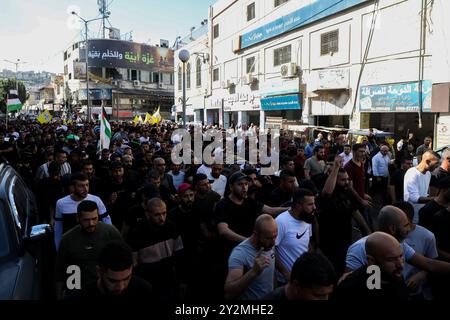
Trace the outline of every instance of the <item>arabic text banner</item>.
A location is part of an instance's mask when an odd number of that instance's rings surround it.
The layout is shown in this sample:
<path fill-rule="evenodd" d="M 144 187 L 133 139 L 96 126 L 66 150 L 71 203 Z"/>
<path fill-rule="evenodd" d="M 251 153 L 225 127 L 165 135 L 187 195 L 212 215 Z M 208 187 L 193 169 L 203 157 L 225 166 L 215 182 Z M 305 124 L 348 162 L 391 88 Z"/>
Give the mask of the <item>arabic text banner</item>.
<path fill-rule="evenodd" d="M 293 95 L 277 96 L 273 97 L 263 98 L 261 100 L 261 109 L 265 111 L 278 110 L 300 110 L 301 108 L 299 96 L 297 93 Z"/>
<path fill-rule="evenodd" d="M 172 50 L 167 48 L 155 47 L 132 42 L 107 39 L 101 39 L 97 40 L 89 40 L 88 62 L 90 67 L 102 67 L 135 69 L 153 72 L 165 72 L 172 73 L 174 65 L 174 54 Z"/>

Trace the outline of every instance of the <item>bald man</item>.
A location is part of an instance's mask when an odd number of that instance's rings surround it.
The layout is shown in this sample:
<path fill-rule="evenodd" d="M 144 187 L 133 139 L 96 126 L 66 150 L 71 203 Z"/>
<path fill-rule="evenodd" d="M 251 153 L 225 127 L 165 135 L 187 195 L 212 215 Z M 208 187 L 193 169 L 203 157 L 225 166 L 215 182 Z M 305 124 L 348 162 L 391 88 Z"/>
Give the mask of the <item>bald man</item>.
<path fill-rule="evenodd" d="M 387 301 L 408 300 L 408 291 L 402 275 L 404 266 L 403 251 L 401 244 L 392 236 L 383 232 L 375 232 L 367 237 L 365 244 L 366 258 L 367 263 L 345 277 L 337 286 L 334 297 L 336 300 L 349 301 L 361 300 L 366 301 Z"/>
<path fill-rule="evenodd" d="M 415 213 L 413 223 L 418 224 L 418 212 L 425 204 L 434 199 L 435 198 L 429 196 L 429 189 L 431 178 L 431 172 L 438 166 L 440 157 L 438 154 L 432 151 L 428 151 L 423 154 L 422 160 L 418 166 L 409 169 L 406 173 L 404 179 L 404 200 L 413 204 Z"/>
<path fill-rule="evenodd" d="M 133 253 L 134 263 L 136 267 L 136 274 L 151 283 L 155 293 L 161 302 L 167 303 L 178 298 L 180 287 L 184 287 L 184 282 L 181 286 L 179 281 L 183 271 L 182 264 L 182 255 L 183 245 L 182 240 L 173 223 L 167 219 L 167 210 L 165 202 L 158 198 L 153 198 L 148 201 L 145 210 L 145 219 L 139 222 L 134 229 L 131 230 L 128 238 L 128 242 L 132 249 Z"/>
<path fill-rule="evenodd" d="M 384 206 L 381 210 L 378 218 L 379 230 L 392 236 L 400 243 L 403 252 L 402 256 L 405 262 L 421 270 L 435 273 L 450 274 L 450 263 L 428 258 L 418 253 L 405 242 L 404 241 L 410 230 L 410 223 L 405 213 L 399 208 L 392 206 Z M 368 263 L 367 256 L 367 248 L 366 243 L 369 237 L 364 237 L 353 244 L 348 250 L 346 260 L 346 272 L 357 270 Z"/>
<path fill-rule="evenodd" d="M 253 234 L 234 248 L 229 258 L 228 269 L 228 273 L 224 287 L 226 299 L 257 300 L 263 297 L 273 291 L 274 287 L 275 256 L 273 248 L 278 231 L 277 225 L 273 217 L 267 214 L 262 214 L 255 221 Z"/>

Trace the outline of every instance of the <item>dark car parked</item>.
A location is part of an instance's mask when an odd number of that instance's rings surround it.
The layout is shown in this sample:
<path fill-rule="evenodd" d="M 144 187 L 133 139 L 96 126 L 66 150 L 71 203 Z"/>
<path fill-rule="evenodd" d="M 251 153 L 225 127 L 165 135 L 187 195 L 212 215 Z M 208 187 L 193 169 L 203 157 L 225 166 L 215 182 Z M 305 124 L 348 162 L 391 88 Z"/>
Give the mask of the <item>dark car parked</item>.
<path fill-rule="evenodd" d="M 1 163 L 0 168 L 0 300 L 26 300 L 42 298 L 43 290 L 42 279 L 43 281 L 44 258 L 43 253 L 45 249 L 44 244 L 49 242 L 50 225 L 40 225 L 35 198 L 16 171 L 6 163 Z"/>

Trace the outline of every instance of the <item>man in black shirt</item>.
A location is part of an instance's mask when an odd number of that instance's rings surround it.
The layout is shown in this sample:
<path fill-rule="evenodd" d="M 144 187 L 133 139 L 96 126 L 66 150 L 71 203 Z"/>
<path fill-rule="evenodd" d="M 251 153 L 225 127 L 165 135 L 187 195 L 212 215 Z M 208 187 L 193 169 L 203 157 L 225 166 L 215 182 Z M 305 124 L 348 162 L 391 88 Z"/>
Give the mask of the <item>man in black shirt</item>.
<path fill-rule="evenodd" d="M 368 236 L 365 246 L 368 264 L 363 266 L 349 274 L 338 284 L 334 293 L 334 298 L 338 301 L 366 301 L 370 302 L 379 301 L 403 301 L 408 299 L 408 290 L 403 278 L 404 258 L 402 247 L 398 241 L 392 236 L 382 232 L 376 232 Z"/>
<path fill-rule="evenodd" d="M 429 202 L 423 207 L 419 211 L 419 224 L 429 230 L 431 230 L 433 217 L 435 214 L 441 210 L 445 210 L 450 204 L 450 176 L 440 181 L 439 190 L 439 195 Z"/>
<path fill-rule="evenodd" d="M 333 266 L 329 260 L 322 254 L 314 252 L 306 252 L 298 258 L 293 265 L 290 278 L 289 283 L 276 289 L 270 294 L 263 298 L 263 300 L 274 300 L 278 301 L 299 300 L 328 300 L 332 292 L 337 279 Z"/>
<path fill-rule="evenodd" d="M 180 276 L 182 275 L 182 258 L 183 242 L 173 223 L 167 219 L 167 212 L 166 205 L 160 198 L 154 198 L 148 201 L 145 216 L 146 219 L 138 223 L 135 228 L 131 230 L 128 238 L 128 242 L 132 249 L 136 268 L 136 274 L 148 281 L 152 284 L 153 291 L 160 302 L 166 303 L 175 301 L 184 281 Z"/>
<path fill-rule="evenodd" d="M 319 201 L 319 212 L 318 216 L 319 230 L 319 246 L 324 253 L 330 260 L 333 264 L 339 277 L 343 274 L 345 266 L 345 259 L 348 248 L 351 244 L 352 238 L 352 219 L 354 219 L 365 236 L 370 233 L 370 229 L 366 223 L 358 208 L 358 203 L 350 191 L 350 183 L 348 174 L 345 169 L 341 168 L 343 159 L 339 156 L 337 156 L 330 174 L 322 191 Z"/>
<path fill-rule="evenodd" d="M 438 195 L 440 182 L 445 178 L 450 176 L 450 148 L 447 148 L 442 154 L 442 161 L 441 165 L 432 172 L 432 175 L 430 183 L 430 196 L 434 196 Z"/>
<path fill-rule="evenodd" d="M 404 186 L 404 178 L 406 171 L 412 167 L 413 163 L 413 159 L 410 157 L 404 157 L 401 163 L 401 167 L 394 172 L 391 177 L 389 188 L 389 192 L 391 199 L 392 203 L 403 200 Z"/>
<path fill-rule="evenodd" d="M 270 197 L 270 202 L 269 200 L 271 206 L 280 206 L 287 202 L 292 201 L 292 197 L 295 187 L 297 180 L 294 172 L 286 170 L 282 170 L 280 173 L 280 183 L 278 187 L 271 192 Z"/>
<path fill-rule="evenodd" d="M 100 178 L 95 175 L 95 171 L 93 163 L 91 160 L 86 160 L 83 162 L 82 169 L 82 173 L 83 173 L 88 177 L 89 181 L 89 187 L 90 193 L 99 197 L 103 197 L 105 196 L 101 193 L 105 191 L 104 187 L 103 182 Z"/>
<path fill-rule="evenodd" d="M 88 300 L 95 301 L 107 299 L 108 301 L 122 300 L 136 301 L 138 299 L 144 299 L 148 301 L 152 301 L 152 289 L 150 284 L 146 281 L 138 277 L 133 275 L 133 261 L 132 252 L 128 245 L 123 242 L 118 240 L 114 240 L 105 245 L 99 254 L 97 270 L 98 280 L 90 284 L 66 298 L 68 300 Z"/>
<path fill-rule="evenodd" d="M 5 142 L 5 137 L 3 133 L 1 131 L 0 134 L 0 164 L 2 161 L 1 157 L 8 161 L 10 161 L 12 160 L 12 156 L 14 151 L 14 147 L 13 146 L 10 142 L 6 141 Z"/>

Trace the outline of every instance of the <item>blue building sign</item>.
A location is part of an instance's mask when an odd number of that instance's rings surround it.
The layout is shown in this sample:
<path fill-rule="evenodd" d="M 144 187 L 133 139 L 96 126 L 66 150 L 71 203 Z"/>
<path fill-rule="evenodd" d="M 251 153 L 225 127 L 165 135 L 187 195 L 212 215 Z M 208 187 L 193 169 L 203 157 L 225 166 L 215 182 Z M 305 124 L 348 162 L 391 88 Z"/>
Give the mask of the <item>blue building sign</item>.
<path fill-rule="evenodd" d="M 265 111 L 282 110 L 300 110 L 301 108 L 299 96 L 298 93 L 294 95 L 277 96 L 273 97 L 261 98 L 261 109 Z"/>
<path fill-rule="evenodd" d="M 417 112 L 419 109 L 419 82 L 412 82 L 410 83 L 403 83 L 382 85 L 364 86 L 360 88 L 360 112 Z M 427 112 L 431 112 L 431 104 L 432 84 L 430 80 L 422 81 L 422 111 Z"/>
<path fill-rule="evenodd" d="M 293 30 L 332 15 L 348 9 L 352 7 L 368 1 L 370 0 L 317 0 L 312 3 L 292 13 L 282 17 L 272 22 L 245 34 L 241 35 L 241 44 L 240 49 L 243 49 Z"/>

